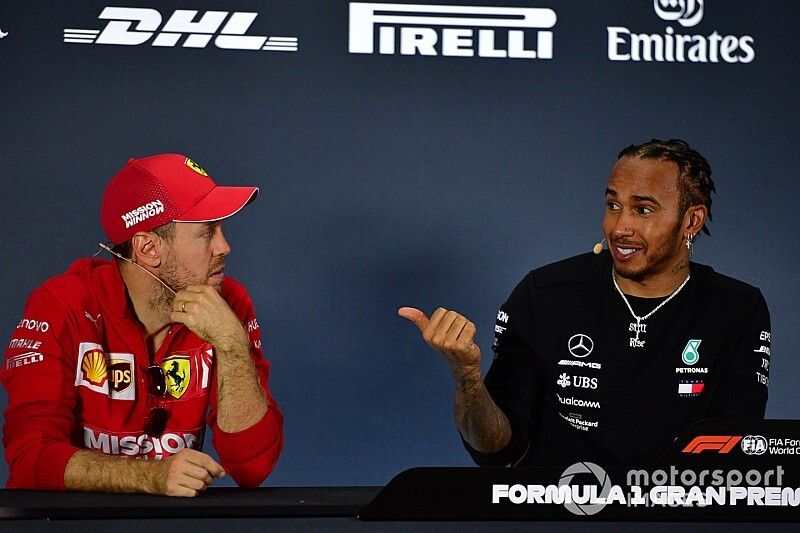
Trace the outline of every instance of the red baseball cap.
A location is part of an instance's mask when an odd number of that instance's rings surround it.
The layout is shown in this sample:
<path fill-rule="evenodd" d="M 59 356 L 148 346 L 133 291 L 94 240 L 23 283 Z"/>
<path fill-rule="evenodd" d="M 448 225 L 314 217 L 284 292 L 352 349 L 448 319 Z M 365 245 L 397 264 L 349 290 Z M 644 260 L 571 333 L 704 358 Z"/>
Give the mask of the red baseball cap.
<path fill-rule="evenodd" d="M 138 231 L 148 231 L 170 222 L 209 222 L 224 219 L 233 215 L 255 199 L 259 191 L 257 187 L 218 186 L 201 167 L 185 155 L 175 154 L 160 154 L 138 159 L 132 158 L 112 178 L 104 192 L 100 210 L 100 220 L 104 231 L 111 242 L 117 244 L 127 241 Z"/>

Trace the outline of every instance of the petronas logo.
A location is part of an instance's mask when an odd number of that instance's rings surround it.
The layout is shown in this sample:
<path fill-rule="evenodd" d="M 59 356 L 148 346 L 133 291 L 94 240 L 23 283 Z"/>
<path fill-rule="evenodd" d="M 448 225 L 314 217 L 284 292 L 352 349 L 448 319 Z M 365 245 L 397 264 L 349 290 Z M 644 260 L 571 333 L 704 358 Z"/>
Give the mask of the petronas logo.
<path fill-rule="evenodd" d="M 699 350 L 699 346 L 702 341 L 697 339 L 693 339 L 688 341 L 688 342 L 682 353 L 682 359 L 683 363 L 690 366 L 694 365 L 698 362 L 700 357 Z"/>

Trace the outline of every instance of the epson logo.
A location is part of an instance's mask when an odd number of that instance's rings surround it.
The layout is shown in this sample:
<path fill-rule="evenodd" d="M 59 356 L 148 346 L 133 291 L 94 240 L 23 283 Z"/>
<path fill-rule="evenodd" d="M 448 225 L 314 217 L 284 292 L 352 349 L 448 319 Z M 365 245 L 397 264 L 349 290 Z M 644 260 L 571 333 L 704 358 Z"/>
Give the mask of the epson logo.
<path fill-rule="evenodd" d="M 716 31 L 706 35 L 685 35 L 676 33 L 675 29 L 668 25 L 663 34 L 649 33 L 636 33 L 625 27 L 608 26 L 608 60 L 616 61 L 715 63 L 750 63 L 755 59 L 754 38 L 748 35 L 739 36 L 723 35 Z M 700 23 L 704 10 L 703 0 L 654 0 L 653 7 L 658 17 L 669 22 L 676 21 L 685 28 L 692 27 Z"/>
<path fill-rule="evenodd" d="M 553 32 L 544 30 L 552 28 L 556 23 L 557 17 L 553 10 L 545 8 L 499 7 L 441 5 L 393 4 L 351 2 L 349 14 L 349 52 L 356 54 L 374 54 L 377 39 L 377 53 L 387 55 L 404 55 L 443 56 L 527 59 L 553 59 Z"/>
<path fill-rule="evenodd" d="M 259 13 L 249 12 L 206 11 L 198 18 L 198 10 L 175 10 L 163 26 L 161 13 L 155 9 L 147 8 L 115 7 L 105 7 L 97 18 L 109 21 L 102 30 L 65 28 L 63 42 L 71 43 L 137 46 L 145 43 L 155 36 L 150 46 L 159 47 L 175 47 L 186 36 L 181 46 L 185 48 L 205 48 L 213 38 L 215 47 L 225 49 L 281 51 L 295 52 L 298 48 L 298 39 L 294 37 L 257 36 L 245 35 Z"/>

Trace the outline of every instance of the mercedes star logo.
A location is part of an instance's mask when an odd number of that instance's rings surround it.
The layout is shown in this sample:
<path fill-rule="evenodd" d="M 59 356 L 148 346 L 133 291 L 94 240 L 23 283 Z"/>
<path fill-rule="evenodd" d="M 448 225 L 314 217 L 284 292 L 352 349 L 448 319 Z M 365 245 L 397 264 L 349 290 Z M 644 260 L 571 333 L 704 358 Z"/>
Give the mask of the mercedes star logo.
<path fill-rule="evenodd" d="M 578 358 L 583 358 L 589 355 L 593 349 L 593 341 L 589 336 L 581 333 L 578 333 L 569 338 L 568 345 L 568 349 L 571 355 Z"/>

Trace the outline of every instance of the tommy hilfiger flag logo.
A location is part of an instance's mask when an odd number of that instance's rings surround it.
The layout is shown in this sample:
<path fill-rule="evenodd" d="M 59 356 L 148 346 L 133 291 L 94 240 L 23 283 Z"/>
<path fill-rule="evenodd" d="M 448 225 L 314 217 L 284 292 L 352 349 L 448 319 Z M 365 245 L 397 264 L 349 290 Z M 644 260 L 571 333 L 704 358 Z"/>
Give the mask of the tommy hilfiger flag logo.
<path fill-rule="evenodd" d="M 698 395 L 703 392 L 704 386 L 704 382 L 693 382 L 691 383 L 678 383 L 678 394 L 681 396 L 691 396 Z"/>

